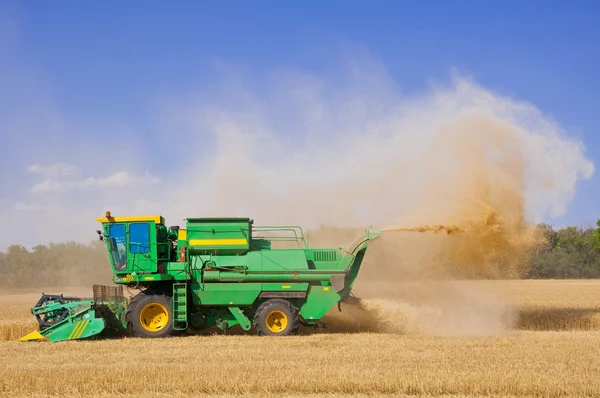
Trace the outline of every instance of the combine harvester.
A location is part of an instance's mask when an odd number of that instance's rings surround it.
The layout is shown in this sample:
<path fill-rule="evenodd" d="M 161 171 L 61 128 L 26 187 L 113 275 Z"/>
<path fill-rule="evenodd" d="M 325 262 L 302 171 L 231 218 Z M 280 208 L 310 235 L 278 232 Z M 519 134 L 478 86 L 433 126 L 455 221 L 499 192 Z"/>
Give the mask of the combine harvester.
<path fill-rule="evenodd" d="M 296 334 L 300 325 L 318 327 L 323 316 L 336 305 L 348 300 L 369 243 L 382 235 L 380 230 L 366 229 L 364 235 L 348 248 L 310 248 L 301 228 L 295 226 L 255 227 L 249 218 L 187 218 L 185 230 L 175 226 L 168 228 L 162 216 L 113 217 L 108 211 L 105 217 L 95 219 L 103 225 L 103 231 L 98 230 L 99 239 L 106 242 L 115 286 L 93 285 L 93 298 L 86 299 L 44 294 L 32 310 L 40 329 L 22 337 L 22 341 L 46 339 L 57 341 L 89 338 L 94 336 L 125 335 L 140 337 L 165 337 L 180 334 L 189 329 L 199 331 L 215 326 L 225 331 L 236 325 L 247 331 L 254 327 L 259 335 L 283 336 Z M 123 286 L 142 290 L 129 300 L 123 296 Z M 271 248 L 276 241 L 295 241 L 295 248 Z M 283 233 L 288 235 L 268 237 L 268 233 Z"/>

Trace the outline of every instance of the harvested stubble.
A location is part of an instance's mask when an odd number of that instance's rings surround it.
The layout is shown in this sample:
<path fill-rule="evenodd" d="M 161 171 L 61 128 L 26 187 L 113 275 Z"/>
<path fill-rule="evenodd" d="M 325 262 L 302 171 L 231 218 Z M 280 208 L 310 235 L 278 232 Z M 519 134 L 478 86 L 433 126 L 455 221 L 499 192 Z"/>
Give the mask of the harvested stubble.
<path fill-rule="evenodd" d="M 26 396 L 197 396 L 201 395 L 306 396 L 325 394 L 332 396 L 351 396 L 380 394 L 434 396 L 594 396 L 600 387 L 597 375 L 600 370 L 600 324 L 595 313 L 600 281 L 475 281 L 464 282 L 509 295 L 518 307 L 518 331 L 507 331 L 489 336 L 429 336 L 415 333 L 407 322 L 411 314 L 405 311 L 396 321 L 405 325 L 395 333 L 387 333 L 374 323 L 383 315 L 343 305 L 341 314 L 335 309 L 327 316 L 331 328 L 305 335 L 282 339 L 251 336 L 192 336 L 162 340 L 124 339 L 57 343 L 0 341 L 0 396 Z M 40 295 L 0 296 L 4 310 L 0 314 L 2 340 L 13 339 L 6 333 L 11 322 L 29 332 L 33 322 L 28 312 Z M 563 314 L 587 310 L 594 312 L 576 319 Z"/>
<path fill-rule="evenodd" d="M 153 341 L 134 339 L 89 342 L 43 343 L 4 342 L 1 360 L 0 393 L 9 396 L 38 394 L 90 396 L 132 394 L 156 396 L 206 394 L 339 394 L 490 395 L 528 395 L 532 396 L 589 395 L 600 390 L 598 332 L 561 333 L 551 332 L 519 332 L 508 336 L 489 338 L 445 338 L 376 334 L 339 334 L 300 336 L 283 339 L 248 336 L 196 336 Z"/>

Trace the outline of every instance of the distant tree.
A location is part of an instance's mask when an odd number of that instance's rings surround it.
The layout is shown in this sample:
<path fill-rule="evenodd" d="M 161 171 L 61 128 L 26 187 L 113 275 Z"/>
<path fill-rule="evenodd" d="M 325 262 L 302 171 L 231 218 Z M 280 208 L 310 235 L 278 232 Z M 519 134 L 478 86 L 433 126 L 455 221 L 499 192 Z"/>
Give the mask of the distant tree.
<path fill-rule="evenodd" d="M 29 287 L 34 288 L 66 286 L 87 286 L 97 283 L 111 283 L 111 272 L 105 246 L 100 242 L 95 242 L 89 245 L 83 245 L 72 242 L 34 246 L 31 251 L 20 245 L 12 245 L 4 252 L 0 252 L 0 272 L 3 276 L 0 280 L 0 288 L 20 288 Z"/>
<path fill-rule="evenodd" d="M 600 219 L 598 219 L 596 223 L 597 226 L 594 232 L 595 247 L 598 252 L 600 252 Z"/>
<path fill-rule="evenodd" d="M 534 278 L 600 278 L 600 247 L 598 243 L 600 223 L 596 229 L 571 226 L 556 230 L 544 224 L 539 226 L 543 231 L 545 242 L 533 253 L 529 277 Z"/>

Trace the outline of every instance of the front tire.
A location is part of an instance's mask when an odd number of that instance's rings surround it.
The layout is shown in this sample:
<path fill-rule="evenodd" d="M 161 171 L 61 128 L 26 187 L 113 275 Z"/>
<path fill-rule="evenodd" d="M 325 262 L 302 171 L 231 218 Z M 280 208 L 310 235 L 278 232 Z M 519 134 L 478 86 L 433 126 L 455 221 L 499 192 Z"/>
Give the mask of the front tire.
<path fill-rule="evenodd" d="M 173 332 L 173 328 L 172 297 L 162 294 L 155 294 L 139 293 L 130 303 L 127 313 L 127 319 L 128 327 L 133 337 L 147 337 L 154 338 L 171 336 Z"/>
<path fill-rule="evenodd" d="M 254 325 L 256 330 L 259 335 L 274 336 L 281 336 L 296 335 L 300 324 L 299 319 L 299 310 L 287 300 L 279 299 L 270 299 L 261 304 L 256 311 L 254 318 Z"/>

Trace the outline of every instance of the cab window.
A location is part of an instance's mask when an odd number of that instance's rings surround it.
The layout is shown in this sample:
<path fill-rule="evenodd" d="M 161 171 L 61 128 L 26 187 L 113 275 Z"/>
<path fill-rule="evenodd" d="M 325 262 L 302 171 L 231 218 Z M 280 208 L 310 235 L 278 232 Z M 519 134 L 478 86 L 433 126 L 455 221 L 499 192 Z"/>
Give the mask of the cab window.
<path fill-rule="evenodd" d="M 150 250 L 150 228 L 149 223 L 131 223 L 129 229 L 129 251 L 132 253 L 148 253 Z"/>
<path fill-rule="evenodd" d="M 126 229 L 124 224 L 111 224 L 109 227 L 109 236 L 110 250 L 115 270 L 124 270 L 126 267 L 126 261 L 127 257 L 126 248 Z"/>

